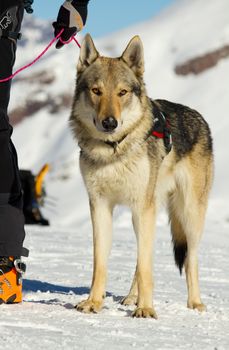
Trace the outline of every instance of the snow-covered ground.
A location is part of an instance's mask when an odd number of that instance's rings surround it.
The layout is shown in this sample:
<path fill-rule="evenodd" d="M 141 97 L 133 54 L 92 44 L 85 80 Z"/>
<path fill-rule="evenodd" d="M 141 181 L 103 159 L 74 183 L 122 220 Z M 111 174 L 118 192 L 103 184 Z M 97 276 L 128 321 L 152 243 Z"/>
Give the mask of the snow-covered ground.
<path fill-rule="evenodd" d="M 20 166 L 37 172 L 46 161 L 52 165 L 46 181 L 48 200 L 44 213 L 51 221 L 50 228 L 27 227 L 26 247 L 30 248 L 30 256 L 27 260 L 28 269 L 24 282 L 24 304 L 13 306 L 1 306 L 0 323 L 1 337 L 0 348 L 9 349 L 17 348 L 24 349 L 143 349 L 147 348 L 162 349 L 229 349 L 229 260 L 228 256 L 229 242 L 229 188 L 228 184 L 229 172 L 228 157 L 229 135 L 229 59 L 222 60 L 213 68 L 197 76 L 178 77 L 174 72 L 174 65 L 188 59 L 220 47 L 229 42 L 228 0 L 191 0 L 178 0 L 176 4 L 150 21 L 97 41 L 97 45 L 102 54 L 120 55 L 131 37 L 139 33 L 145 46 L 146 82 L 150 96 L 163 98 L 186 104 L 200 111 L 211 126 L 214 139 L 216 167 L 215 181 L 210 202 L 204 235 L 200 248 L 200 281 L 203 301 L 207 304 L 207 311 L 202 314 L 186 308 L 187 293 L 184 276 L 180 277 L 173 261 L 170 235 L 165 214 L 160 214 L 155 245 L 155 305 L 159 320 L 135 319 L 130 318 L 132 307 L 124 307 L 119 302 L 129 289 L 135 266 L 136 246 L 129 213 L 124 207 L 115 212 L 113 246 L 109 264 L 109 275 L 105 305 L 100 314 L 84 315 L 73 309 L 76 303 L 87 296 L 90 287 L 92 271 L 92 240 L 87 197 L 78 168 L 78 149 L 71 136 L 68 126 L 69 110 L 63 109 L 56 115 L 50 114 L 48 109 L 44 108 L 32 117 L 26 119 L 15 128 L 14 141 L 18 150 Z M 53 84 L 41 86 L 34 82 L 14 82 L 12 91 L 11 110 L 28 98 L 36 96 L 42 100 L 48 95 L 57 98 L 61 92 L 73 92 L 78 48 L 72 44 L 58 52 L 53 48 L 30 72 L 50 71 L 56 78 Z M 18 67 L 28 62 L 39 53 L 49 39 L 47 24 L 36 21 L 32 29 L 25 31 L 26 40 L 18 51 Z M 27 71 L 24 76 L 31 74 Z"/>
<path fill-rule="evenodd" d="M 92 245 L 89 222 L 80 221 L 77 227 L 65 230 L 54 227 L 42 229 L 38 228 L 28 228 L 26 244 L 31 248 L 28 269 L 24 282 L 24 301 L 22 305 L 12 306 L 1 305 L 0 327 L 1 331 L 1 349 L 57 349 L 147 349 L 193 349 L 197 350 L 208 349 L 228 350 L 229 342 L 229 286 L 228 271 L 229 267 L 228 252 L 229 247 L 228 238 L 229 223 L 223 223 L 209 219 L 206 228 L 200 250 L 200 276 L 202 297 L 207 306 L 207 312 L 201 313 L 186 308 L 186 289 L 184 276 L 180 277 L 173 261 L 169 230 L 162 217 L 158 225 L 155 252 L 155 307 L 159 316 L 158 320 L 150 319 L 134 319 L 130 317 L 133 307 L 124 307 L 119 302 L 128 291 L 134 270 L 136 246 L 133 232 L 130 228 L 130 216 L 126 213 L 117 213 L 116 216 L 112 251 L 109 264 L 109 274 L 105 304 L 101 313 L 88 315 L 77 312 L 74 308 L 75 304 L 88 295 L 92 271 Z"/>

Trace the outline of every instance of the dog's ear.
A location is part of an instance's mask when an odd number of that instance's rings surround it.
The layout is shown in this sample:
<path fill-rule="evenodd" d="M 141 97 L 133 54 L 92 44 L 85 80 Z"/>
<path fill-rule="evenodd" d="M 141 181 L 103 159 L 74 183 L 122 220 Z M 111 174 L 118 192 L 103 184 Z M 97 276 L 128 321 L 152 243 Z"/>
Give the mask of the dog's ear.
<path fill-rule="evenodd" d="M 132 69 L 137 76 L 142 76 L 144 72 L 144 52 L 142 42 L 139 36 L 134 36 L 130 41 L 127 47 L 123 53 L 121 57 L 124 62 Z"/>
<path fill-rule="evenodd" d="M 90 35 L 88 33 L 85 37 L 81 46 L 80 55 L 77 67 L 77 72 L 80 73 L 81 73 L 96 60 L 99 56 L 99 54 L 95 47 L 94 43 Z"/>

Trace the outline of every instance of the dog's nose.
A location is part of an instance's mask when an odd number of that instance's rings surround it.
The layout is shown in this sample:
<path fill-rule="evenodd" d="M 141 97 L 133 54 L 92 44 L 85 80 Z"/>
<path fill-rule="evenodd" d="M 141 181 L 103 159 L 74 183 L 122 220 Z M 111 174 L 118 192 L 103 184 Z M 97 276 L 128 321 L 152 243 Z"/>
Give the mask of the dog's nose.
<path fill-rule="evenodd" d="M 104 130 L 109 131 L 113 131 L 118 125 L 118 124 L 117 120 L 113 117 L 108 117 L 102 121 L 102 125 L 104 129 Z"/>

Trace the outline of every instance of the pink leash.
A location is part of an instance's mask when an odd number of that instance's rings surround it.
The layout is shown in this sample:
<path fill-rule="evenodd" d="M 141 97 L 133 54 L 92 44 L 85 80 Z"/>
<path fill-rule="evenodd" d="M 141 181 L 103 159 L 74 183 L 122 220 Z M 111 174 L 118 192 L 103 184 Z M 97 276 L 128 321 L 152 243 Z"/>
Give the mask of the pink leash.
<path fill-rule="evenodd" d="M 69 44 L 73 39 L 80 49 L 81 46 L 75 37 L 73 36 L 67 41 L 63 41 L 65 40 L 61 39 L 62 32 L 63 34 L 64 29 L 62 29 L 55 38 L 53 38 L 46 48 L 30 63 L 22 67 L 16 71 L 10 76 L 6 78 L 2 79 L 0 79 L 0 83 L 6 82 L 12 79 L 21 72 L 25 70 L 33 65 L 44 56 L 51 46 L 55 43 L 57 39 L 60 39 L 61 43 L 64 44 Z"/>

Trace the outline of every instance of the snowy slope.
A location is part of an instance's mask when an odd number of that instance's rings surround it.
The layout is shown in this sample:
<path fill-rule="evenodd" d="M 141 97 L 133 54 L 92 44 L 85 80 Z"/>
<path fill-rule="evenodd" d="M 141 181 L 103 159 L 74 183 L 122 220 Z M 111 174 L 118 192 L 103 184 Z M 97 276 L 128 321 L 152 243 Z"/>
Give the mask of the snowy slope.
<path fill-rule="evenodd" d="M 148 349 L 228 349 L 229 307 L 228 248 L 229 213 L 228 204 L 229 192 L 228 179 L 229 119 L 227 115 L 229 108 L 229 59 L 222 60 L 214 67 L 197 76 L 177 76 L 174 71 L 175 65 L 188 59 L 218 48 L 229 42 L 228 0 L 180 0 L 154 19 L 97 41 L 96 45 L 102 54 L 115 56 L 120 55 L 132 36 L 139 33 L 144 43 L 146 68 L 145 78 L 149 95 L 154 98 L 163 98 L 186 104 L 200 111 L 211 126 L 215 144 L 216 174 L 205 231 L 200 249 L 200 275 L 202 296 L 209 310 L 202 314 L 186 309 L 186 290 L 184 276 L 180 277 L 173 261 L 169 231 L 164 213 L 159 216 L 155 254 L 155 304 L 160 320 L 137 320 L 129 318 L 132 308 L 119 305 L 119 300 L 127 293 L 134 270 L 136 246 L 131 223 L 130 213 L 122 208 L 115 211 L 114 240 L 109 266 L 108 294 L 103 311 L 98 315 L 82 315 L 73 309 L 74 305 L 88 294 L 92 270 L 92 240 L 87 197 L 78 168 L 78 148 L 73 141 L 68 126 L 69 108 L 60 108 L 56 114 L 51 113 L 52 106 L 48 104 L 32 116 L 24 120 L 15 127 L 14 138 L 18 151 L 21 167 L 30 168 L 36 173 L 45 162 L 50 162 L 53 168 L 47 178 L 46 184 L 49 200 L 55 202 L 55 207 L 47 203 L 45 214 L 51 219 L 52 225 L 49 229 L 27 227 L 26 245 L 31 250 L 24 287 L 24 303 L 19 306 L 1 306 L 0 328 L 2 332 L 4 349 L 11 349 L 16 346 L 22 349 Z M 63 93 L 72 94 L 74 90 L 75 68 L 79 51 L 73 43 L 58 52 L 54 48 L 35 66 L 21 77 L 26 78 L 42 71 L 55 77 L 52 83 L 44 84 L 35 79 L 14 81 L 12 94 L 11 112 L 32 98 L 37 101 L 59 100 Z M 18 67 L 35 57 L 51 38 L 52 32 L 48 23 L 33 21 L 24 30 L 25 39 L 18 51 Z"/>
<path fill-rule="evenodd" d="M 229 196 L 229 186 L 226 185 L 229 177 L 229 171 L 227 150 L 229 145 L 228 141 L 229 121 L 227 116 L 229 108 L 229 59 L 222 60 L 214 67 L 197 76 L 190 75 L 183 77 L 176 75 L 174 71 L 176 64 L 200 54 L 216 49 L 229 41 L 229 27 L 227 15 L 229 8 L 228 0 L 211 0 L 203 6 L 203 0 L 181 0 L 154 19 L 127 29 L 121 32 L 95 42 L 101 53 L 114 56 L 120 55 L 133 35 L 140 34 L 144 45 L 146 66 L 145 73 L 146 84 L 150 96 L 154 98 L 163 98 L 188 105 L 200 111 L 211 126 L 214 139 L 216 168 L 215 175 L 215 181 L 212 196 L 213 212 L 216 206 L 224 218 L 229 216 L 229 211 L 224 202 Z M 63 218 L 49 212 L 56 222 L 66 224 L 69 219 L 69 225 L 74 221 L 73 216 L 66 219 L 68 209 L 80 202 L 83 207 L 85 202 L 79 194 L 78 170 L 72 160 L 77 158 L 77 153 L 68 128 L 68 119 L 70 108 L 61 108 L 54 114 L 50 112 L 52 108 L 51 103 L 58 103 L 66 93 L 71 97 L 74 91 L 75 71 L 79 48 L 72 42 L 68 47 L 58 51 L 51 49 L 41 61 L 21 76 L 19 81 L 14 81 L 10 108 L 14 110 L 29 101 L 34 100 L 39 102 L 46 101 L 47 105 L 32 117 L 24 121 L 15 128 L 14 139 L 19 151 L 19 158 L 21 167 L 32 168 L 36 173 L 45 161 L 53 164 L 53 172 L 48 183 L 50 194 L 56 197 L 61 197 L 56 192 L 56 187 L 62 187 L 69 204 L 64 206 L 67 209 Z M 25 23 L 24 41 L 18 51 L 17 65 L 21 66 L 39 53 L 52 36 L 52 30 L 49 23 L 38 21 Z M 37 78 L 31 79 L 39 73 L 53 76 L 53 82 L 49 84 L 41 84 Z M 65 182 L 64 186 L 56 180 L 62 171 L 65 176 L 67 171 L 70 178 L 77 178 L 77 181 Z M 72 165 L 66 169 L 65 162 Z M 58 200 L 58 208 L 63 206 Z"/>

